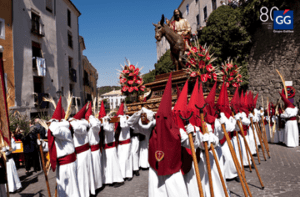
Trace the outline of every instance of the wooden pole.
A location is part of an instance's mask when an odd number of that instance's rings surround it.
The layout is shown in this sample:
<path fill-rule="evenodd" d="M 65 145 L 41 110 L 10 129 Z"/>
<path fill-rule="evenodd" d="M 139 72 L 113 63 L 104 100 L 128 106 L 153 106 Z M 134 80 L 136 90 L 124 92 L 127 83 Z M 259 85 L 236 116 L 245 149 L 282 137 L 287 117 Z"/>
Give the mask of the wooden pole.
<path fill-rule="evenodd" d="M 45 165 L 45 161 L 43 151 L 42 144 L 39 145 L 40 152 L 42 163 L 42 165 L 45 177 L 47 188 L 48 192 L 48 196 L 51 197 L 51 193 L 48 179 L 47 172 Z M 37 133 L 38 140 L 42 139 L 40 137 L 40 133 Z"/>
<path fill-rule="evenodd" d="M 244 177 L 241 173 L 241 171 L 238 160 L 237 159 L 237 158 L 232 145 L 228 134 L 225 128 L 225 125 L 223 124 L 221 125 L 227 142 L 233 159 L 235 165 L 242 187 L 245 197 L 248 197 L 247 192 L 248 190 L 248 192 L 250 197 L 252 197 L 252 195 L 250 191 L 247 186 L 247 191 L 246 190 L 245 185 L 247 185 L 247 183 L 244 178 Z"/>
<path fill-rule="evenodd" d="M 250 117 L 252 132 L 253 130 L 253 135 L 255 143 L 258 160 L 259 165 L 261 163 L 260 160 L 259 152 L 257 143 L 255 135 L 255 130 L 253 124 L 253 119 L 254 118 Z"/>
<path fill-rule="evenodd" d="M 252 168 L 250 164 L 250 160 L 249 156 L 251 153 L 246 147 L 245 145 L 246 153 L 249 166 L 249 169 L 252 174 Z M 237 123 L 240 129 L 241 133 L 245 134 L 244 133 L 244 131 L 242 125 L 242 124 L 239 119 L 238 121 L 237 119 Z M 242 136 L 244 141 L 244 145 L 246 140 L 243 134 Z"/>
<path fill-rule="evenodd" d="M 264 118 L 265 120 L 264 115 L 262 115 L 262 123 L 261 121 L 262 129 L 261 134 L 263 142 L 264 142 L 267 153 L 270 159 L 270 156 L 268 144 L 266 136 L 266 133 L 264 123 Z"/>
<path fill-rule="evenodd" d="M 204 142 L 205 151 L 207 166 L 207 170 L 208 174 L 209 182 L 211 197 L 214 197 L 214 193 L 212 180 L 211 169 L 209 157 L 208 146 L 207 142 Z M 200 116 L 201 120 L 204 120 L 203 111 L 204 110 L 200 110 Z M 204 124 L 202 124 L 202 130 L 204 133 L 206 129 Z"/>
<path fill-rule="evenodd" d="M 200 197 L 204 197 L 204 196 L 201 180 L 199 168 L 197 159 L 195 149 L 193 140 L 193 136 L 192 133 L 189 133 L 188 138 L 189 136 L 189 141 L 191 148 L 192 156 L 194 164 L 195 172 L 197 180 L 198 187 L 199 191 Z M 190 117 L 185 119 L 186 118 L 181 117 L 181 115 L 179 115 L 182 120 L 186 123 L 186 125 L 188 124 L 188 120 L 190 119 L 193 114 L 193 112 Z"/>
<path fill-rule="evenodd" d="M 253 157 L 251 153 L 250 156 L 253 164 L 256 171 L 256 173 L 260 182 L 260 183 L 262 187 L 263 190 L 264 188 L 264 186 L 259 173 L 257 168 Z M 250 149 L 248 144 L 246 140 L 245 141 L 246 150 L 247 148 L 250 153 Z M 242 135 L 245 140 L 245 136 L 243 132 L 241 132 Z M 240 124 L 239 125 L 241 128 Z M 239 121 L 238 119 L 237 121 Z M 249 164 L 250 166 L 250 163 Z"/>
<path fill-rule="evenodd" d="M 237 141 L 239 152 L 240 157 L 241 161 L 242 171 L 245 177 L 245 172 L 243 163 L 243 159 L 241 149 L 239 138 L 237 130 L 236 132 L 235 130 Z"/>
<path fill-rule="evenodd" d="M 218 158 L 215 152 L 214 146 L 211 144 L 211 148 L 214 158 L 214 159 L 216 163 L 217 168 L 219 175 L 222 185 L 223 189 L 224 192 L 226 197 L 229 197 L 228 194 L 225 183 L 222 173 L 222 171 L 221 171 L 219 163 Z"/>
<path fill-rule="evenodd" d="M 256 132 L 257 135 L 261 145 L 261 147 L 265 161 L 266 161 L 266 158 L 264 150 L 264 144 L 262 142 L 260 134 L 261 133 L 257 122 L 255 122 Z"/>
<path fill-rule="evenodd" d="M 198 164 L 198 163 L 197 159 L 194 145 L 193 140 L 192 133 L 191 133 L 187 136 L 189 136 L 189 140 L 191 148 L 192 156 L 194 164 L 195 171 L 197 180 L 198 186 L 200 197 L 204 197 L 204 196 L 201 180 Z"/>
<path fill-rule="evenodd" d="M 222 173 L 219 163 L 218 158 L 215 152 L 214 146 L 211 143 L 211 146 L 210 146 L 214 157 L 219 175 L 222 185 L 225 196 L 228 197 L 228 194 L 224 179 Z M 207 129 L 207 126 L 204 120 L 203 113 L 202 113 L 201 120 L 202 130 L 204 127 L 203 134 L 209 133 Z M 202 110 L 200 111 L 202 112 Z"/>

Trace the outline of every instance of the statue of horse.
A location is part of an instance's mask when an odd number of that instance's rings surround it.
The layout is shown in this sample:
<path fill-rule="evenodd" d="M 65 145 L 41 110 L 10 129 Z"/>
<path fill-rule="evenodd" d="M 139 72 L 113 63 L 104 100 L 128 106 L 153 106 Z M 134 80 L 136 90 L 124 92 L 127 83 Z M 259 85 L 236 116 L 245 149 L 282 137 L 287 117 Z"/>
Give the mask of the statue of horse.
<path fill-rule="evenodd" d="M 184 66 L 183 62 L 182 61 L 184 56 L 185 50 L 185 44 L 183 38 L 178 34 L 171 29 L 168 25 L 164 23 L 165 17 L 164 19 L 164 15 L 162 15 L 161 21 L 157 24 L 153 24 L 155 27 L 155 37 L 157 41 L 160 41 L 164 35 L 166 39 L 167 39 L 170 45 L 170 51 L 171 51 L 170 55 L 172 60 L 176 67 L 176 71 L 181 70 Z"/>

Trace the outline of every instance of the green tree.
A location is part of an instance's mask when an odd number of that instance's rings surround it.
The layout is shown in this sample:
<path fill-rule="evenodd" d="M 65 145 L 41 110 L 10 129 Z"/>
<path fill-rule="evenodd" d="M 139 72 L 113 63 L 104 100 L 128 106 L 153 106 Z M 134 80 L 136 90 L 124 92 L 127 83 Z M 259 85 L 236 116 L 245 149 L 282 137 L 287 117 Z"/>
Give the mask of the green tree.
<path fill-rule="evenodd" d="M 155 65 L 155 75 L 157 75 L 170 72 L 174 70 L 175 70 L 175 66 L 174 66 L 170 56 L 170 50 L 167 50 L 164 55 L 163 54 Z"/>
<path fill-rule="evenodd" d="M 243 21 L 243 17 L 242 13 L 240 9 L 234 9 L 229 6 L 220 6 L 217 10 L 213 11 L 209 17 L 207 23 L 207 27 L 203 28 L 202 33 L 199 39 L 200 44 L 202 45 L 206 44 L 211 46 L 211 53 L 214 53 L 214 57 L 218 59 L 213 63 L 220 66 L 223 62 L 229 58 L 233 59 L 236 64 L 241 67 L 241 72 L 243 76 L 243 81 L 244 81 L 242 85 L 247 84 L 248 78 L 246 63 L 244 60 L 248 57 L 248 52 L 250 48 L 250 43 L 251 37 L 244 26 L 242 25 Z"/>

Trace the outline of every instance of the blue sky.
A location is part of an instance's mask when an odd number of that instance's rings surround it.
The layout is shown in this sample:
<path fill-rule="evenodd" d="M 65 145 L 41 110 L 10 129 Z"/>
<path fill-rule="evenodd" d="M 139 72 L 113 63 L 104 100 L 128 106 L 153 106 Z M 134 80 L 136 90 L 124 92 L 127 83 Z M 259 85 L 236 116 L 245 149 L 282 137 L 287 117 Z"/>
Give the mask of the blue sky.
<path fill-rule="evenodd" d="M 150 70 L 154 69 L 154 65 L 157 61 L 156 48 L 156 41 L 154 37 L 154 27 L 151 23 L 157 23 L 161 18 L 162 13 L 169 19 L 172 17 L 173 12 L 180 4 L 182 0 L 129 0 L 125 1 L 119 0 L 112 1 L 92 0 L 71 0 L 82 14 L 79 18 L 79 34 L 84 37 L 86 49 L 83 54 L 87 56 L 92 65 L 97 69 L 99 74 L 98 81 L 98 86 L 114 85 L 118 85 L 117 69 L 121 70 L 120 64 L 124 65 L 125 57 L 135 66 L 137 62 L 139 68 L 144 67 L 141 73 L 146 73 Z"/>

